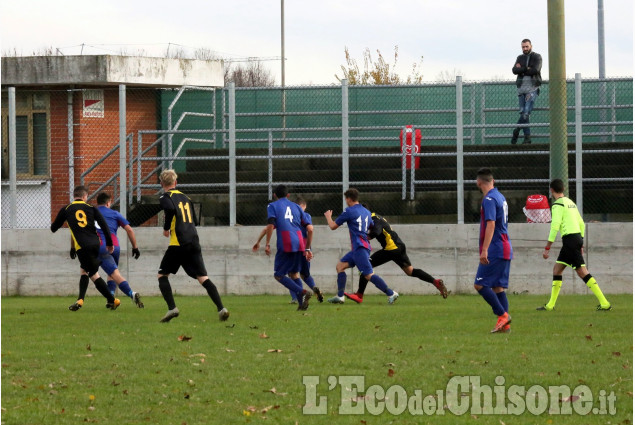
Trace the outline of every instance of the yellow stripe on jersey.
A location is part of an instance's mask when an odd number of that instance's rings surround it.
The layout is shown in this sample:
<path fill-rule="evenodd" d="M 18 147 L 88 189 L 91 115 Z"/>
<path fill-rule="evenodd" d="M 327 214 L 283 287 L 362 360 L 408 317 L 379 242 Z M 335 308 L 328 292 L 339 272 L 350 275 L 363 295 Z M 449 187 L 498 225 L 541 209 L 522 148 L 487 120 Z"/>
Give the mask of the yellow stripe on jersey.
<path fill-rule="evenodd" d="M 172 246 L 180 246 L 180 244 L 177 238 L 175 227 L 176 223 L 176 214 L 172 219 L 171 225 L 170 228 L 170 241 L 169 245 Z"/>
<path fill-rule="evenodd" d="M 391 236 L 384 228 L 382 231 L 385 237 L 386 243 L 385 250 L 394 250 L 398 249 Z"/>

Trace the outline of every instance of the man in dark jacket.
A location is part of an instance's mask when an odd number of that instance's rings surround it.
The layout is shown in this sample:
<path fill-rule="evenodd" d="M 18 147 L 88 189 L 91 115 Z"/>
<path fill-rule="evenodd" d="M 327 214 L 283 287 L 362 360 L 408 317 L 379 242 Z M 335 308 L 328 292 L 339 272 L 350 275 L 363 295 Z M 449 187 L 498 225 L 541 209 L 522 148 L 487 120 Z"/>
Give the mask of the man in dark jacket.
<path fill-rule="evenodd" d="M 531 41 L 528 39 L 523 39 L 521 43 L 523 54 L 518 56 L 512 71 L 517 77 L 516 83 L 519 102 L 519 110 L 520 116 L 517 124 L 529 124 L 529 117 L 534 105 L 535 100 L 540 91 L 539 88 L 542 82 L 541 74 L 542 58 L 540 54 L 532 51 Z M 522 127 L 524 135 L 523 145 L 531 143 L 530 130 L 528 126 Z M 520 133 L 521 127 L 514 128 L 511 144 L 516 144 Z"/>

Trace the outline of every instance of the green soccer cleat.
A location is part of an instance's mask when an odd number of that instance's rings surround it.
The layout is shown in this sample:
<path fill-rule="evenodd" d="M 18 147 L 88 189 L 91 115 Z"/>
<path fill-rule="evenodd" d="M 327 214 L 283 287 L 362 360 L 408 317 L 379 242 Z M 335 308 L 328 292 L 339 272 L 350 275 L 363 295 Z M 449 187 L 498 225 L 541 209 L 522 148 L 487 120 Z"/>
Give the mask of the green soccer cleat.
<path fill-rule="evenodd" d="M 608 311 L 612 310 L 612 306 L 610 304 L 606 307 L 601 307 L 603 306 L 599 305 L 596 307 L 596 311 Z"/>
<path fill-rule="evenodd" d="M 337 304 L 343 304 L 345 299 L 344 297 L 340 297 L 336 295 L 336 296 L 333 297 L 328 299 L 327 301 L 330 303 Z"/>
<path fill-rule="evenodd" d="M 178 307 L 176 307 L 173 309 L 168 311 L 165 315 L 160 321 L 161 323 L 165 323 L 170 321 L 172 319 L 179 316 L 179 311 Z"/>
<path fill-rule="evenodd" d="M 218 312 L 220 322 L 221 321 L 225 321 L 229 318 L 230 314 L 229 312 L 225 307 Z"/>

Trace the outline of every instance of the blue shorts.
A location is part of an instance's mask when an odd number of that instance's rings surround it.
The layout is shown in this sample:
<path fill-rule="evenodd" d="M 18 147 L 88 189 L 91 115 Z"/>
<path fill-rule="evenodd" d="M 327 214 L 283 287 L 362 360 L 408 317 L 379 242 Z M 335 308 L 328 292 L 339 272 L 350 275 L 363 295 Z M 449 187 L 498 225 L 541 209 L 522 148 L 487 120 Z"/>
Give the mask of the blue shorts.
<path fill-rule="evenodd" d="M 489 259 L 489 264 L 487 265 L 479 264 L 479 265 L 475 279 L 474 284 L 489 288 L 500 287 L 507 288 L 508 286 L 511 261 L 499 258 Z"/>
<path fill-rule="evenodd" d="M 106 249 L 105 245 L 101 245 L 99 255 L 100 253 L 99 259 L 101 268 L 105 271 L 107 275 L 111 275 L 118 267 L 118 263 L 120 255 L 120 247 L 115 245 L 114 249 L 113 254 L 109 254 Z"/>
<path fill-rule="evenodd" d="M 274 265 L 274 276 L 285 276 L 285 275 L 299 272 L 301 268 L 301 261 L 304 257 L 304 252 L 291 252 L 277 251 L 276 253 Z"/>
<path fill-rule="evenodd" d="M 357 249 L 349 252 L 339 260 L 344 263 L 348 263 L 350 267 L 357 267 L 361 273 L 365 276 L 373 273 L 373 269 L 370 260 L 370 250 L 362 247 Z"/>
<path fill-rule="evenodd" d="M 300 274 L 301 276 L 305 277 L 309 277 L 310 275 L 310 262 L 303 256 L 301 261 Z"/>

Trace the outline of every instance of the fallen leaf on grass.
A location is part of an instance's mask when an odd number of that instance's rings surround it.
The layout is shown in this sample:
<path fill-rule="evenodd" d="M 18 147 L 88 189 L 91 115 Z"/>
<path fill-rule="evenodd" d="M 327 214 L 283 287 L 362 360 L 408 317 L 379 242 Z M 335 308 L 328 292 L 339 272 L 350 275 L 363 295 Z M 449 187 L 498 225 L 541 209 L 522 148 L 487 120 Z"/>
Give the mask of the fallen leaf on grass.
<path fill-rule="evenodd" d="M 258 329 L 260 328 L 256 325 L 250 325 L 249 328 L 252 329 Z"/>
<path fill-rule="evenodd" d="M 613 355 L 618 357 L 621 356 L 621 352 L 612 352 Z"/>
<path fill-rule="evenodd" d="M 228 352 L 234 352 L 236 351 L 228 348 L 226 348 L 225 351 Z"/>
<path fill-rule="evenodd" d="M 592 336 L 590 335 L 585 335 L 585 338 L 590 341 L 592 340 Z"/>
<path fill-rule="evenodd" d="M 181 335 L 176 339 L 179 341 L 187 342 L 188 341 L 192 339 L 193 338 L 185 335 Z"/>
<path fill-rule="evenodd" d="M 89 352 L 91 349 L 91 345 L 89 344 L 87 344 L 86 348 Z"/>
<path fill-rule="evenodd" d="M 267 332 L 262 332 L 264 333 L 259 334 L 259 338 L 263 339 L 267 339 L 270 337 L 265 333 Z"/>
<path fill-rule="evenodd" d="M 288 394 L 286 393 L 281 393 L 277 392 L 276 388 L 274 387 L 270 388 L 272 389 L 267 390 L 263 390 L 263 392 L 269 392 L 276 395 L 282 396 L 286 396 Z"/>
<path fill-rule="evenodd" d="M 278 353 L 283 351 L 280 349 L 270 349 L 268 350 L 267 351 L 267 352 L 272 353 Z"/>
<path fill-rule="evenodd" d="M 207 356 L 203 353 L 198 353 L 196 354 L 192 354 L 188 357 L 203 357 L 203 358 Z"/>
<path fill-rule="evenodd" d="M 261 408 L 261 413 L 264 414 L 266 414 L 269 410 L 273 409 L 277 409 L 281 407 L 278 405 L 271 405 L 266 407 L 262 409 Z"/>
<path fill-rule="evenodd" d="M 389 368 L 388 371 L 388 377 L 393 377 L 395 373 L 395 371 L 393 369 Z"/>

